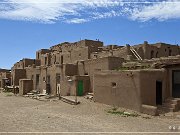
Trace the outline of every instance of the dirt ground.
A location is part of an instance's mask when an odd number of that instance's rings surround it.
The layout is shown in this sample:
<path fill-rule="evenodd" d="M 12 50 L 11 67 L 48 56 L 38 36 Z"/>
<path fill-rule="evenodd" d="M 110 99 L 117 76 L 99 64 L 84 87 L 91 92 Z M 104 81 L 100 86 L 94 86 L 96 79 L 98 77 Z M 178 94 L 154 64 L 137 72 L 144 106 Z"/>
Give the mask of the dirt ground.
<path fill-rule="evenodd" d="M 70 105 L 61 101 L 40 101 L 33 99 L 25 97 L 15 96 L 9 93 L 0 93 L 0 130 L 1 134 L 8 132 L 16 134 L 14 133 L 20 134 L 17 132 L 33 132 L 39 135 L 41 131 L 42 132 L 49 134 L 53 134 L 48 132 L 64 132 L 64 134 L 74 134 L 81 133 L 85 134 L 93 132 L 97 134 L 103 134 L 105 131 L 108 134 L 119 132 L 135 132 L 170 132 L 175 131 L 176 133 L 180 131 L 180 129 L 172 130 L 169 129 L 169 126 L 175 126 L 180 128 L 180 112 L 175 113 L 164 116 L 160 116 L 152 117 L 147 115 L 143 115 L 136 117 L 122 117 L 121 115 L 117 115 L 108 113 L 106 111 L 112 109 L 112 107 L 91 101 L 82 97 L 78 98 L 81 103 L 75 106 L 74 105 Z M 173 117 L 171 116 L 177 114 Z"/>

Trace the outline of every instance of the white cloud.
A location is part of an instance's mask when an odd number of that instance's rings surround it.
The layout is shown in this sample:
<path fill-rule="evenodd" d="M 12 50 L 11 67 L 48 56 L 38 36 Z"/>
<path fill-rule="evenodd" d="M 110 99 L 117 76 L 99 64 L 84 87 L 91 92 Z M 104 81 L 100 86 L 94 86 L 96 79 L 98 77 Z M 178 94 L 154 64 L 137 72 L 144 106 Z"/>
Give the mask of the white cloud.
<path fill-rule="evenodd" d="M 180 1 L 178 0 L 169 0 L 165 2 L 155 3 L 151 5 L 146 5 L 136 8 L 131 11 L 131 19 L 135 20 L 146 21 L 150 20 L 151 19 L 156 19 L 160 21 L 162 21 L 170 19 L 180 19 Z"/>
<path fill-rule="evenodd" d="M 43 23 L 54 23 L 58 21 L 61 21 L 69 23 L 84 23 L 96 19 L 108 18 L 121 16 L 125 16 L 133 20 L 147 21 L 152 19 L 156 19 L 160 21 L 171 19 L 180 19 L 180 0 L 167 0 L 163 2 L 158 2 L 158 0 L 153 0 L 157 2 L 152 3 L 148 3 L 147 4 L 148 0 L 95 0 L 50 0 L 52 1 L 46 0 L 3 0 L 0 4 L 0 19 L 22 20 L 25 21 L 33 21 Z"/>
<path fill-rule="evenodd" d="M 122 13 L 117 11 L 111 10 L 112 11 L 104 12 L 100 13 L 100 12 L 93 13 L 94 16 L 93 19 L 100 19 L 105 18 L 116 17 L 122 15 Z"/>
<path fill-rule="evenodd" d="M 73 23 L 75 24 L 84 23 L 89 21 L 91 20 L 78 18 L 72 18 L 74 19 L 70 19 L 65 22 L 69 23 Z"/>

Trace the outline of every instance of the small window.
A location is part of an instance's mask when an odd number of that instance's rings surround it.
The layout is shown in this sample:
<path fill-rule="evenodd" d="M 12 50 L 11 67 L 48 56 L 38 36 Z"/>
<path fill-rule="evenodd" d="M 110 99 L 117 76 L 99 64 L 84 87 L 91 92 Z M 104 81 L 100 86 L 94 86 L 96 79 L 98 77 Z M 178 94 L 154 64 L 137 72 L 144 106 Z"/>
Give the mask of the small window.
<path fill-rule="evenodd" d="M 47 57 L 45 57 L 45 66 L 47 63 Z"/>
<path fill-rule="evenodd" d="M 111 85 L 114 89 L 115 88 L 117 87 L 117 83 L 113 82 L 112 81 Z"/>
<path fill-rule="evenodd" d="M 37 59 L 39 59 L 39 51 L 37 54 Z"/>
<path fill-rule="evenodd" d="M 43 82 L 45 82 L 45 77 L 43 77 Z"/>
<path fill-rule="evenodd" d="M 81 53 L 80 52 L 79 57 L 81 57 Z"/>
<path fill-rule="evenodd" d="M 54 64 L 56 64 L 56 54 L 54 57 Z"/>
<path fill-rule="evenodd" d="M 63 56 L 61 56 L 61 64 L 63 64 Z"/>
<path fill-rule="evenodd" d="M 88 75 L 87 71 L 84 75 Z"/>

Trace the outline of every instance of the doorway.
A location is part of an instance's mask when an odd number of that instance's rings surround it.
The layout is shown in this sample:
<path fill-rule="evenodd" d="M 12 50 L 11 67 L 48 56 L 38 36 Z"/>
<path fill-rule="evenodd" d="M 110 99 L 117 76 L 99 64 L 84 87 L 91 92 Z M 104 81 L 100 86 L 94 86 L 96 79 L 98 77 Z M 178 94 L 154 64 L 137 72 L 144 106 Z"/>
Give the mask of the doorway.
<path fill-rule="evenodd" d="M 172 97 L 176 98 L 180 98 L 180 70 L 175 70 L 177 71 L 172 71 Z"/>
<path fill-rule="evenodd" d="M 77 95 L 79 96 L 83 96 L 83 89 L 84 87 L 83 80 L 79 80 L 78 83 L 78 90 Z"/>
<path fill-rule="evenodd" d="M 156 81 L 156 105 L 162 105 L 162 82 L 160 81 Z"/>

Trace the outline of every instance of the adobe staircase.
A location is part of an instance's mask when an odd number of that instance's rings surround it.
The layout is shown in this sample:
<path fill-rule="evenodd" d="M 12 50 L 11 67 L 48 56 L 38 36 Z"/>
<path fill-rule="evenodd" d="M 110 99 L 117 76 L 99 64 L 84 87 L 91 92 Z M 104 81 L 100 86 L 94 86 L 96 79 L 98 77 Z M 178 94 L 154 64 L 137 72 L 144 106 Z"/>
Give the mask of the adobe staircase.
<path fill-rule="evenodd" d="M 161 105 L 163 106 L 158 106 L 159 113 L 175 112 L 176 112 L 180 110 L 180 98 L 167 98 L 163 104 Z"/>

